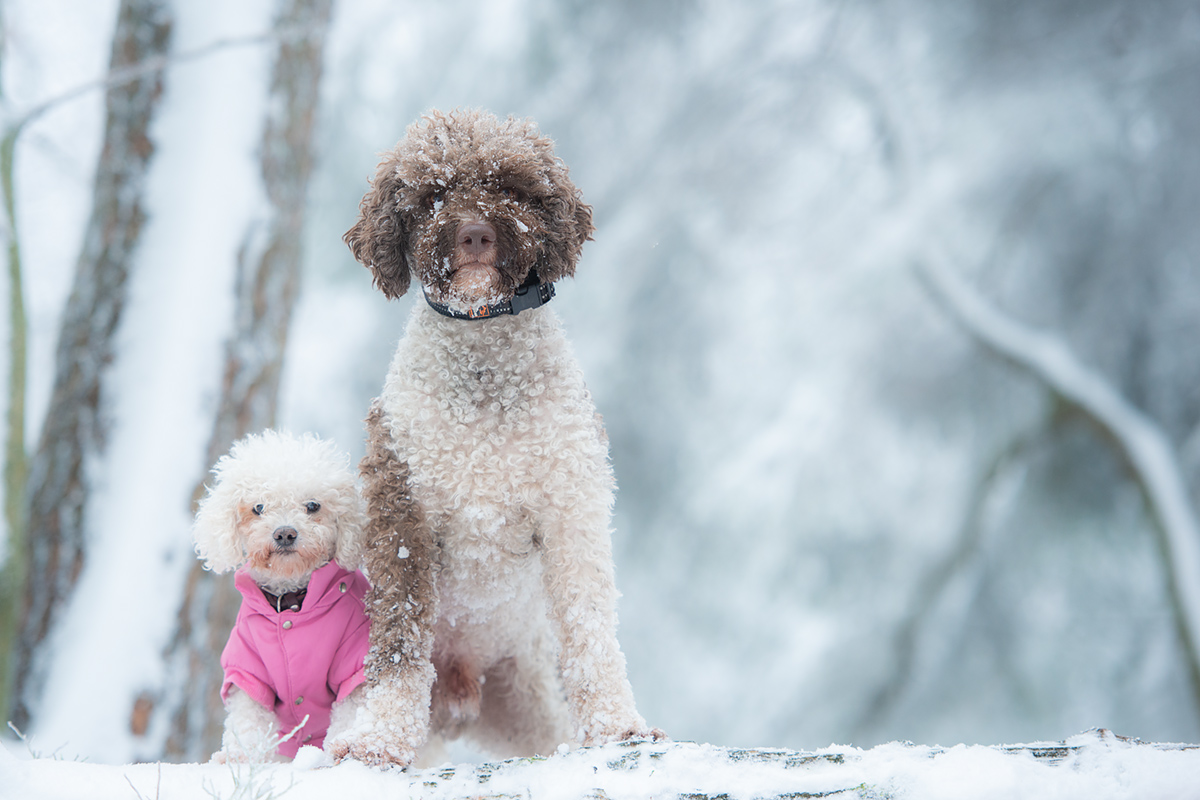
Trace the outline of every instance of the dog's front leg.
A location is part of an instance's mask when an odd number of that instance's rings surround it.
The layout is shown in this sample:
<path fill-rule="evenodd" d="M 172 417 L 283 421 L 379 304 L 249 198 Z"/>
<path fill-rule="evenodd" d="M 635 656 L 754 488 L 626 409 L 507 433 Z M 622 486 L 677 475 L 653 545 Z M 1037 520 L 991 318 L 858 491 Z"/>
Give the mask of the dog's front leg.
<path fill-rule="evenodd" d="M 638 713 L 626 672 L 626 662 L 616 637 L 618 593 L 615 586 L 609 528 L 609 505 L 601 498 L 591 503 L 584 499 L 571 507 L 551 510 L 541 521 L 543 578 L 550 605 L 550 618 L 560 644 L 560 665 L 576 740 L 582 745 L 593 745 L 636 737 L 663 738 L 663 732 L 649 728 Z"/>
<path fill-rule="evenodd" d="M 231 687 L 225 701 L 226 713 L 221 749 L 212 755 L 212 761 L 216 763 L 240 763 L 278 760 L 277 749 L 279 739 L 277 718 L 272 710 L 262 705 L 235 685 Z"/>
<path fill-rule="evenodd" d="M 374 765 L 409 765 L 428 737 L 431 691 L 435 676 L 432 660 L 433 626 L 436 619 L 433 536 L 410 492 L 407 466 L 394 455 L 379 406 L 374 406 L 367 420 L 367 452 L 360 466 L 367 503 L 365 570 L 372 585 L 365 598 L 371 625 L 370 649 L 365 661 L 366 691 L 352 725 L 334 738 L 327 749 L 339 760 L 348 757 Z"/>

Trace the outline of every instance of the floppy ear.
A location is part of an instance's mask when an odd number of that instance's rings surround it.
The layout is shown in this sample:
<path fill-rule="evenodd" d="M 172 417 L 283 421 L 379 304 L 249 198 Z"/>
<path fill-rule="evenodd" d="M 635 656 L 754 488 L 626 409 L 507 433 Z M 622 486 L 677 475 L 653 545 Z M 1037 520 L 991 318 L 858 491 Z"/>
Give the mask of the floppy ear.
<path fill-rule="evenodd" d="M 546 245 L 536 266 L 539 278 L 546 284 L 573 276 L 584 242 L 588 241 L 594 231 L 591 206 L 583 202 L 582 197 L 571 183 L 564 178 L 557 195 L 545 204 L 553 211 L 554 219 L 545 241 Z"/>
<path fill-rule="evenodd" d="M 237 530 L 238 514 L 237 500 L 233 491 L 218 483 L 200 502 L 193 528 L 196 554 L 204 561 L 205 568 L 217 573 L 235 569 L 242 563 L 244 556 Z"/>
<path fill-rule="evenodd" d="M 381 163 L 371 188 L 361 201 L 358 219 L 343 238 L 357 260 L 372 271 L 375 285 L 391 300 L 404 295 L 410 284 L 410 272 L 405 253 L 408 247 L 408 228 L 398 206 L 398 192 L 404 185 L 396 175 L 395 157 L 388 157 Z"/>
<path fill-rule="evenodd" d="M 593 222 L 593 212 L 591 206 L 583 202 L 581 197 L 576 196 L 577 203 L 574 211 L 575 233 L 577 242 L 576 259 L 584 243 L 592 239 L 592 235 L 595 230 Z"/>
<path fill-rule="evenodd" d="M 335 550 L 334 560 L 343 568 L 349 570 L 361 570 L 365 543 L 366 516 L 365 503 L 354 486 L 350 485 L 343 490 L 347 496 L 343 498 L 342 507 L 337 514 L 338 539 Z"/>

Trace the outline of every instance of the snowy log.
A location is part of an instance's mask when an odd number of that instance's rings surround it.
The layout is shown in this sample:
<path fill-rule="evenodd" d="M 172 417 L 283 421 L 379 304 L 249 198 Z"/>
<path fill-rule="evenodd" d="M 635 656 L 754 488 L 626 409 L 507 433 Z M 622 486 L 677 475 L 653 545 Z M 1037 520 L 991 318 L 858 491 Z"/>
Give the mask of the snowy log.
<path fill-rule="evenodd" d="M 1004 359 L 1031 373 L 1064 401 L 1084 413 L 1116 443 L 1136 475 L 1163 535 L 1171 591 L 1179 617 L 1194 683 L 1200 686 L 1200 522 L 1192 505 L 1181 465 L 1173 446 L 1159 426 L 1120 395 L 1103 375 L 1081 363 L 1060 338 L 1018 323 L 989 304 L 961 278 L 942 265 L 926 262 L 918 266 L 918 273 L 938 300 L 975 339 Z"/>
<path fill-rule="evenodd" d="M 891 743 L 868 750 L 839 746 L 808 752 L 779 749 L 737 749 L 703 744 L 638 742 L 560 752 L 552 757 L 454 765 L 411 771 L 378 771 L 350 761 L 334 767 L 320 750 L 304 747 L 294 763 L 250 767 L 184 764 L 146 764 L 115 766 L 23 758 L 0 748 L 0 783 L 10 796 L 34 800 L 85 797 L 95 800 L 128 800 L 132 797 L 190 799 L 281 796 L 291 800 L 328 800 L 335 797 L 420 797 L 426 800 L 498 800 L 666 798 L 749 800 L 758 799 L 839 798 L 843 800 L 1005 798 L 1023 797 L 1176 799 L 1195 796 L 1195 776 L 1200 770 L 1200 747 L 1141 743 L 1096 730 L 1063 742 L 1000 746 L 933 747 Z"/>

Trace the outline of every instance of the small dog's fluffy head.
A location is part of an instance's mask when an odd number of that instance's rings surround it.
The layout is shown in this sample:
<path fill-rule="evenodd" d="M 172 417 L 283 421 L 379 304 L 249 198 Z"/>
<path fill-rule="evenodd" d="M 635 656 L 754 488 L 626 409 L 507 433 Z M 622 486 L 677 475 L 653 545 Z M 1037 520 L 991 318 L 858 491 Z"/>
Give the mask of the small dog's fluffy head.
<path fill-rule="evenodd" d="M 333 559 L 346 569 L 360 568 L 365 511 L 347 456 L 328 443 L 308 433 L 300 437 L 270 430 L 238 440 L 213 469 L 215 481 L 199 504 L 193 531 L 198 554 L 208 568 L 219 573 L 246 565 L 258 584 L 277 594 L 306 586 L 313 571 Z"/>
<path fill-rule="evenodd" d="M 531 120 L 501 119 L 479 110 L 459 110 L 446 115 L 434 110 L 408 128 L 405 138 L 383 157 L 370 189 L 361 202 L 359 219 L 344 237 L 357 259 L 372 270 L 376 286 L 392 299 L 406 293 L 412 270 L 432 299 L 462 309 L 509 300 L 533 270 L 544 284 L 573 275 L 583 244 L 593 233 L 592 211 L 571 181 L 566 166 L 554 155 L 553 141 L 541 134 Z"/>

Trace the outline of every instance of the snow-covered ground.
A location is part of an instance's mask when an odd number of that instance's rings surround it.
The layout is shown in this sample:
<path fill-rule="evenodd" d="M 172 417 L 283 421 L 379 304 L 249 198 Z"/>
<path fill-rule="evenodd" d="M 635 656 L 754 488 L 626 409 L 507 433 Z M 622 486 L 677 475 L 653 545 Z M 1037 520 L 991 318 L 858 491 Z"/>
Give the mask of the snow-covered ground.
<path fill-rule="evenodd" d="M 691 743 L 633 743 L 566 751 L 549 758 L 457 765 L 408 772 L 375 770 L 351 761 L 333 767 L 321 751 L 305 747 L 293 764 L 249 767 L 161 764 L 110 766 L 28 757 L 0 748 L 0 797 L 4 800 L 100 800 L 281 797 L 290 800 L 366 797 L 442 799 L 459 798 L 778 798 L 919 798 L 923 800 L 988 798 L 1184 800 L 1200 797 L 1200 746 L 1142 744 L 1093 730 L 1064 742 L 1003 747 L 959 746 L 947 749 L 892 742 L 868 750 L 835 746 L 812 752 L 765 749 L 742 750 Z"/>

